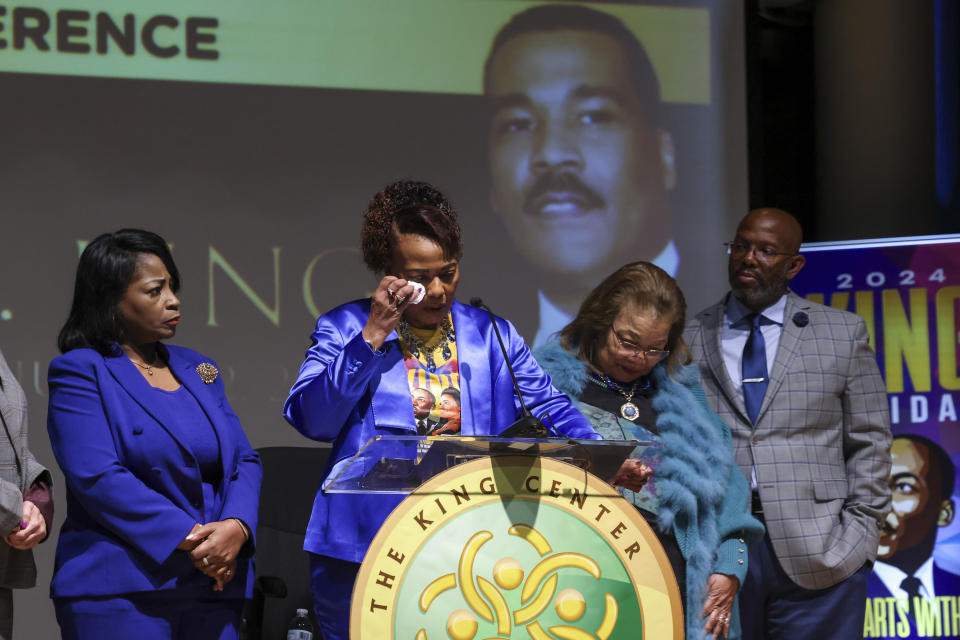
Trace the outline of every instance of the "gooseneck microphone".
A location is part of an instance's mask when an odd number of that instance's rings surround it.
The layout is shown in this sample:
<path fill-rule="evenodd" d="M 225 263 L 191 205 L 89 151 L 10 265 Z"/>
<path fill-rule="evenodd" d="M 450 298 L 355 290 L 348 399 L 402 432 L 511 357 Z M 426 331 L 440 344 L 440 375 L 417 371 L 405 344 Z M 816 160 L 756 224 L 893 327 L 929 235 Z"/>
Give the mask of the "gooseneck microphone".
<path fill-rule="evenodd" d="M 532 414 L 525 405 L 512 365 L 511 361 L 498 328 L 495 317 L 491 309 L 484 304 L 481 298 L 473 297 L 470 301 L 471 306 L 485 310 L 489 315 L 503 356 L 510 374 L 515 392 L 520 404 L 522 417 L 498 435 L 502 437 L 527 437 L 542 438 L 549 437 L 549 433 L 542 421 Z"/>

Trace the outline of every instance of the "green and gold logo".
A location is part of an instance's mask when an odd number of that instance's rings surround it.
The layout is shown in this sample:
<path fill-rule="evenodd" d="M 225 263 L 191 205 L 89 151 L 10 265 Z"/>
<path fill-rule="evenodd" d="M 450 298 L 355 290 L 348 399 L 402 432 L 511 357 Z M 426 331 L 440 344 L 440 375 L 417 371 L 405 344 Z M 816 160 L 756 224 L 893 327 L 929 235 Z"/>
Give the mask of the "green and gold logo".
<path fill-rule="evenodd" d="M 645 520 L 610 485 L 576 467 L 547 458 L 501 457 L 473 460 L 439 474 L 402 502 L 386 521 L 366 554 L 354 589 L 351 614 L 351 637 L 364 639 L 431 640 L 487 640 L 513 638 L 552 640 L 683 639 L 683 620 L 679 590 L 665 553 Z"/>

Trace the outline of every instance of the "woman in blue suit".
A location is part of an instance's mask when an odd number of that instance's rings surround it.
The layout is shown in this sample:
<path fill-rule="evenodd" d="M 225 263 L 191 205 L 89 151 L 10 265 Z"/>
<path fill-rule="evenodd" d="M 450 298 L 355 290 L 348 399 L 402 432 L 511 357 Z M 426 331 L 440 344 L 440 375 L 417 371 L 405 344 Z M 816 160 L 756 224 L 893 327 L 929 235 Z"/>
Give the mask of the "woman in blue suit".
<path fill-rule="evenodd" d="M 305 360 L 284 407 L 285 418 L 308 438 L 333 443 L 329 469 L 357 453 L 364 443 L 376 435 L 418 435 L 414 404 L 420 421 L 435 423 L 443 417 L 455 435 L 496 435 L 519 419 L 519 405 L 488 313 L 459 303 L 454 298 L 459 279 L 462 250 L 460 230 L 453 206 L 434 188 L 422 182 L 402 181 L 390 185 L 372 199 L 365 215 L 362 236 L 363 261 L 382 278 L 372 297 L 342 305 L 319 317 Z M 325 640 L 347 639 L 351 592 L 362 558 L 383 521 L 402 497 L 389 495 L 325 494 L 318 490 L 303 546 L 311 555 L 311 584 L 316 614 Z M 590 425 L 551 384 L 510 322 L 496 319 L 526 403 L 535 415 L 549 414 L 554 428 L 572 438 L 598 438 Z M 452 388 L 460 393 L 460 419 L 439 413 L 433 401 Z M 414 304 L 415 284 L 422 285 L 426 292 L 421 302 Z"/>
<path fill-rule="evenodd" d="M 179 274 L 164 240 L 152 232 L 129 229 L 98 236 L 81 254 L 70 315 L 59 336 L 60 355 L 50 365 L 48 428 L 54 453 L 66 479 L 67 515 L 59 536 L 51 593 L 64 640 L 126 636 L 140 640 L 236 638 L 244 597 L 250 596 L 261 467 L 225 397 L 223 383 L 215 364 L 193 350 L 160 343 L 173 337 L 180 321 Z"/>

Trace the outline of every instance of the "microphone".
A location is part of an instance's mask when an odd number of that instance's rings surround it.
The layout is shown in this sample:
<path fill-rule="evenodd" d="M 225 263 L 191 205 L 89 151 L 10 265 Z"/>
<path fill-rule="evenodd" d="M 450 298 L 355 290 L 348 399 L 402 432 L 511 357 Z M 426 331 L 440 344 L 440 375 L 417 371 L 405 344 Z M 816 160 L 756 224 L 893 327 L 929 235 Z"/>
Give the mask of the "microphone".
<path fill-rule="evenodd" d="M 497 325 L 493 312 L 483 302 L 480 297 L 473 297 L 470 301 L 471 306 L 487 311 L 489 315 L 503 356 L 510 374 L 516 395 L 519 400 L 522 417 L 498 435 L 502 437 L 519 437 L 542 438 L 549 437 L 549 433 L 543 423 L 529 411 L 525 404 L 509 357 Z"/>

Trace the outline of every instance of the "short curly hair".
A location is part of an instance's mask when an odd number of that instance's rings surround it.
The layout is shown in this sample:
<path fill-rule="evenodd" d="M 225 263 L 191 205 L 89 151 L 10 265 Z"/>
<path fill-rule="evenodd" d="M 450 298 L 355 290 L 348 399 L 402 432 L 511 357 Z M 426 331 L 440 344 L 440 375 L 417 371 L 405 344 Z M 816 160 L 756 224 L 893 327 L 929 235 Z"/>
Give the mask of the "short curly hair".
<path fill-rule="evenodd" d="M 447 198 L 433 186 L 425 182 L 409 180 L 399 180 L 388 185 L 371 199 L 365 212 L 361 236 L 361 243 L 364 262 L 370 270 L 379 275 L 385 275 L 392 265 L 392 254 L 398 234 L 414 234 L 434 240 L 443 250 L 445 259 L 460 260 L 462 256 L 462 239 L 456 211 Z"/>

